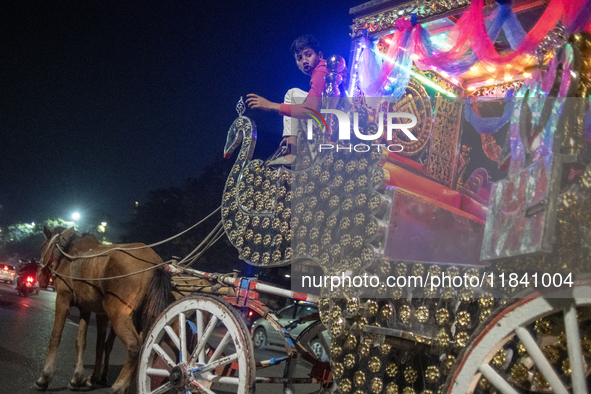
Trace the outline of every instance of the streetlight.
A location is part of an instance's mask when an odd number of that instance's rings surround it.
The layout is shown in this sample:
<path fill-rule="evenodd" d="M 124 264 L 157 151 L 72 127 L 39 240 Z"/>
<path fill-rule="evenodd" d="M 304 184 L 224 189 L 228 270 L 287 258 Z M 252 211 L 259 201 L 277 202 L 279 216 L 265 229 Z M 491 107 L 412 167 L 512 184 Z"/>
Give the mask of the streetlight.
<path fill-rule="evenodd" d="M 78 212 L 74 212 L 71 217 L 72 217 L 72 219 L 76 221 L 80 219 L 80 213 Z"/>

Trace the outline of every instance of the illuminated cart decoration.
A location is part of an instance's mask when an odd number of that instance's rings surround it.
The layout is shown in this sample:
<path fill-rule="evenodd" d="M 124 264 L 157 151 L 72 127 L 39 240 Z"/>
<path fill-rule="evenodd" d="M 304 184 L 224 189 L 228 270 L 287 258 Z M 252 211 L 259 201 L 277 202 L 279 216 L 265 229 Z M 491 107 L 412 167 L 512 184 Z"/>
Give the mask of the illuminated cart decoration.
<path fill-rule="evenodd" d="M 194 276 L 174 276 L 180 298 L 152 329 L 142 353 L 139 381 L 140 392 L 216 392 L 220 383 L 230 385 L 238 392 L 254 392 L 256 383 L 280 383 L 285 393 L 304 393 L 313 384 L 313 392 L 430 394 L 435 393 L 587 393 L 591 370 L 591 283 L 586 275 L 591 267 L 591 171 L 585 147 L 591 135 L 589 108 L 591 60 L 590 3 L 530 0 L 507 3 L 430 0 L 399 4 L 378 0 L 353 8 L 352 43 L 348 84 L 340 83 L 345 60 L 335 55 L 326 61 L 329 72 L 321 110 L 327 123 L 300 120 L 296 162 L 289 168 L 252 160 L 257 135 L 255 123 L 243 115 L 244 107 L 230 128 L 224 154 L 239 150 L 222 198 L 222 219 L 226 234 L 245 262 L 258 267 L 292 266 L 293 285 L 307 282 L 308 288 L 283 290 L 251 280 L 170 267 L 175 273 Z M 287 357 L 255 363 L 251 336 L 230 305 L 248 306 L 267 318 L 286 340 Z M 317 302 L 320 320 L 294 339 L 272 312 L 270 294 Z M 319 296 L 306 294 L 317 287 L 311 279 L 317 275 L 341 279 L 369 277 L 405 279 L 382 286 L 321 286 Z M 279 362 L 287 364 L 282 378 L 258 377 L 258 370 Z M 216 321 L 226 326 L 228 334 L 220 341 L 210 340 Z M 411 135 L 391 125 L 405 123 L 405 113 L 416 118 Z M 174 353 L 161 350 L 165 343 Z M 297 373 L 305 364 L 306 374 Z"/>

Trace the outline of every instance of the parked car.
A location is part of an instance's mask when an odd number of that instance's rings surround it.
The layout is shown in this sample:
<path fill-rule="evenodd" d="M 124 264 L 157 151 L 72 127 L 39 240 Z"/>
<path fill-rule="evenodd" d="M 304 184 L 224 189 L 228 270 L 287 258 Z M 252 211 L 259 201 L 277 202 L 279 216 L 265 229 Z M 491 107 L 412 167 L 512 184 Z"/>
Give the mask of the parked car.
<path fill-rule="evenodd" d="M 283 337 L 275 330 L 271 324 L 264 319 L 260 318 L 254 322 L 251 328 L 251 332 L 255 349 L 262 349 L 269 345 L 277 345 L 281 346 L 285 343 Z M 299 301 L 280 309 L 276 314 L 281 323 L 286 326 L 302 318 L 313 314 L 318 313 L 317 305 L 312 303 Z M 314 322 L 314 320 L 298 324 L 289 331 L 294 340 L 300 333 Z M 325 358 L 327 355 L 319 341 L 318 344 L 311 343 L 311 347 L 319 358 Z M 325 336 L 326 343 L 330 343 L 330 337 Z"/>
<path fill-rule="evenodd" d="M 16 271 L 14 266 L 6 264 L 0 264 L 0 281 L 9 282 L 7 283 L 12 283 L 14 278 L 16 274 Z"/>

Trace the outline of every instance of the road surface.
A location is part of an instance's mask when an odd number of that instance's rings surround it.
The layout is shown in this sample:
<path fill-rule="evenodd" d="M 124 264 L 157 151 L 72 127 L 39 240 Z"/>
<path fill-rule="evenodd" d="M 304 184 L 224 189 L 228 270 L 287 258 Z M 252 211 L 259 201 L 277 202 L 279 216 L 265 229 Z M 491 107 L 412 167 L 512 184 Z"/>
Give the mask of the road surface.
<path fill-rule="evenodd" d="M 38 393 L 32 386 L 43 368 L 45 355 L 53 324 L 54 314 L 55 293 L 43 290 L 37 295 L 33 294 L 24 299 L 17 295 L 10 284 L 0 282 L 0 393 Z M 49 393 L 72 393 L 66 389 L 75 369 L 75 340 L 78 328 L 79 317 L 77 308 L 73 308 L 63 331 L 62 341 L 58 353 L 55 377 L 49 387 Z M 108 381 L 109 385 L 114 383 L 124 363 L 126 355 L 122 345 L 117 339 L 112 354 Z M 88 331 L 87 348 L 84 356 L 86 373 L 90 375 L 94 366 L 94 350 L 96 342 L 96 326 L 93 315 Z M 265 350 L 255 350 L 256 361 L 285 356 L 279 347 Z M 257 386 L 257 394 L 282 393 L 282 385 L 261 384 Z M 260 371 L 260 376 L 282 376 L 283 364 Z M 110 393 L 110 387 L 98 386 L 85 391 L 95 394 Z M 221 339 L 222 333 L 216 333 Z"/>

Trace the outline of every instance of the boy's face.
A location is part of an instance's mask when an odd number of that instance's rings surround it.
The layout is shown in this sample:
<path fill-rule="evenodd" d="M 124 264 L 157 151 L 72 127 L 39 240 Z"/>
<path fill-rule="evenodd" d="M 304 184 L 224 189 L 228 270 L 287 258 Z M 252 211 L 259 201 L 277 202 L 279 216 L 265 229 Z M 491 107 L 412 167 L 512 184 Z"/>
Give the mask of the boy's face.
<path fill-rule="evenodd" d="M 323 58 L 322 52 L 316 53 L 311 47 L 306 47 L 295 55 L 295 59 L 298 67 L 305 75 L 311 76 L 314 70 Z"/>

